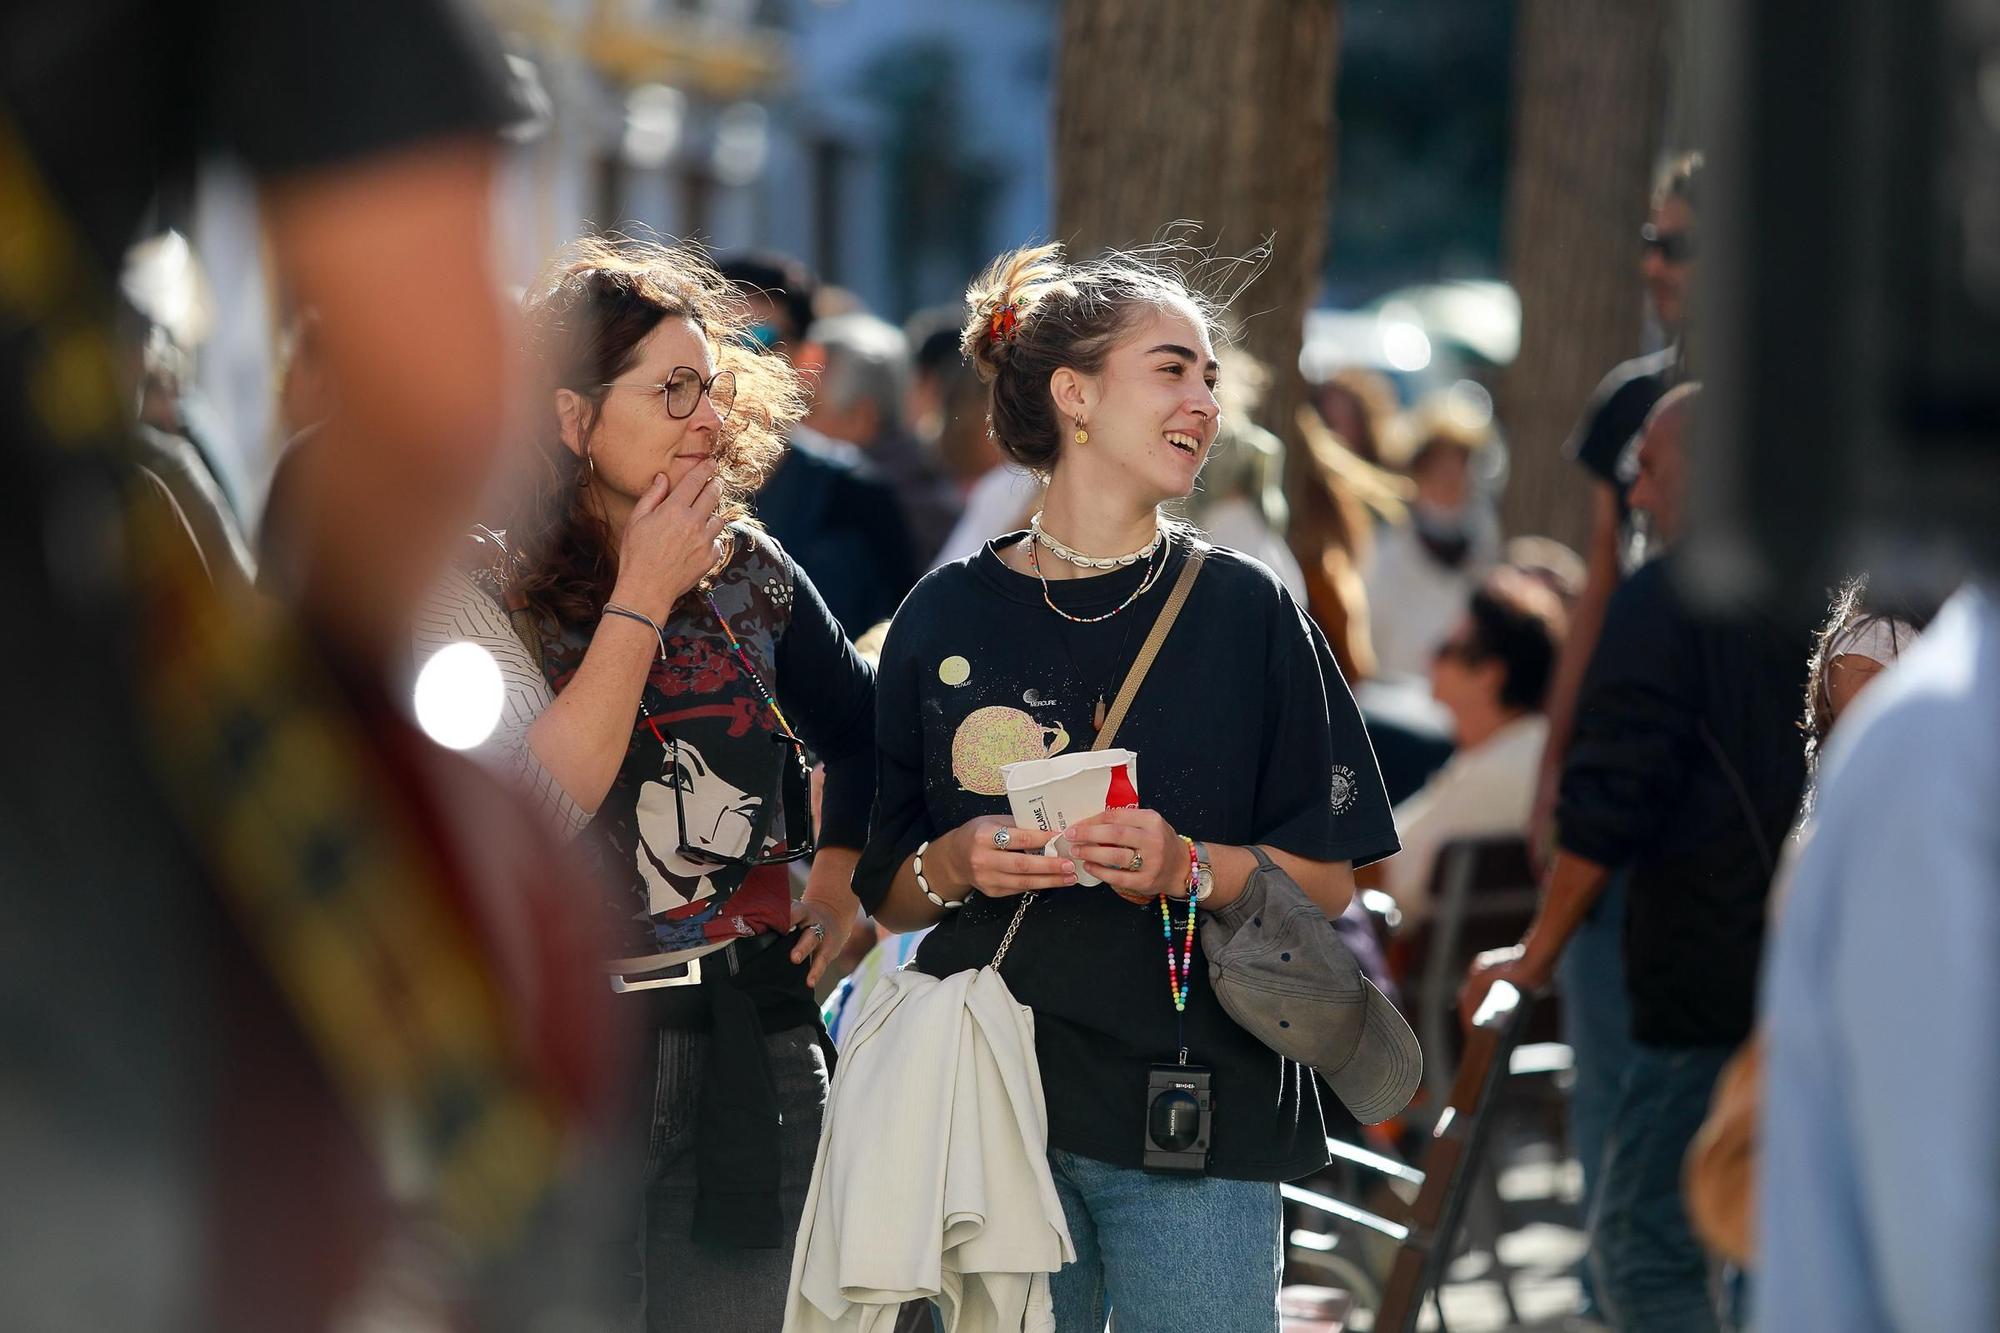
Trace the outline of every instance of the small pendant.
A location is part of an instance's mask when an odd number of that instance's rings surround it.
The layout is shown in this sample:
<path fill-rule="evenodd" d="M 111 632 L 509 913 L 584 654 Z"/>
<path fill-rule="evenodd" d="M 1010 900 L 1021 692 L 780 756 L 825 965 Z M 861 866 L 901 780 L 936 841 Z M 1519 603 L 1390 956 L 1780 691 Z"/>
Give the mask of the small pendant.
<path fill-rule="evenodd" d="M 1101 692 L 1096 701 L 1093 714 L 1093 727 L 1095 731 L 1101 731 L 1105 725 L 1106 717 L 1106 708 L 1104 699 Z"/>

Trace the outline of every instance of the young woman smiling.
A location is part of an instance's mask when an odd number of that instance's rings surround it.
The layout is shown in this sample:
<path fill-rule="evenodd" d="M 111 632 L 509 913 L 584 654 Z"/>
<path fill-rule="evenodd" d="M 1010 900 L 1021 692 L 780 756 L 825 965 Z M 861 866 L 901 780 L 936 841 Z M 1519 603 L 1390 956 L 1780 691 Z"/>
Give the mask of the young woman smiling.
<path fill-rule="evenodd" d="M 1031 526 L 931 575 L 908 597 L 890 629 L 880 668 L 877 805 L 854 885 L 871 913 L 898 930 L 936 924 L 915 965 L 938 977 L 989 963 L 1024 892 L 1042 896 L 1023 920 L 1002 971 L 1015 996 L 1033 1010 L 1053 1173 L 1079 1258 L 1053 1279 L 1058 1330 L 1098 1332 L 1113 1309 L 1121 1326 L 1157 1331 L 1278 1329 L 1279 1184 L 1326 1161 L 1315 1082 L 1231 1021 L 1210 989 L 1186 920 L 1196 861 L 1213 882 L 1200 907 L 1222 907 L 1240 895 L 1262 847 L 1334 918 L 1353 894 L 1351 868 L 1397 847 L 1371 749 L 1326 643 L 1268 569 L 1236 551 L 1212 549 L 1115 742 L 1137 753 L 1139 807 L 1115 810 L 1070 828 L 1061 858 L 1041 854 L 1049 836 L 1011 823 L 1000 766 L 1089 744 L 1191 549 L 1194 533 L 1165 524 L 1158 506 L 1192 490 L 1218 427 L 1211 313 L 1171 266 L 1144 254 L 1116 254 L 1073 265 L 1052 245 L 1002 256 L 971 289 L 962 346 L 991 387 L 991 428 L 1009 457 L 1048 479 L 1047 501 Z M 1141 1168 L 1150 1066 L 1175 1061 L 1208 1069 L 1216 1109 L 1204 1168 L 1166 1175 Z M 1105 884 L 1078 885 L 1077 858 Z"/>

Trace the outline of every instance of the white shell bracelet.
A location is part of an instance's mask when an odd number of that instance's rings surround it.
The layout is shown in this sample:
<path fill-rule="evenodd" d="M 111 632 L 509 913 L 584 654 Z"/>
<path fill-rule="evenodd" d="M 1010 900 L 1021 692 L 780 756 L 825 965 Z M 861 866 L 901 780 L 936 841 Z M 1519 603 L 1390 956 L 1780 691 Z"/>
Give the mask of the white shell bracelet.
<path fill-rule="evenodd" d="M 932 890 L 923 872 L 923 856 L 929 845 L 929 841 L 925 840 L 918 848 L 915 854 L 913 867 L 916 881 L 924 896 L 935 905 L 948 910 L 962 909 L 966 903 L 965 897 L 956 901 L 944 899 Z"/>

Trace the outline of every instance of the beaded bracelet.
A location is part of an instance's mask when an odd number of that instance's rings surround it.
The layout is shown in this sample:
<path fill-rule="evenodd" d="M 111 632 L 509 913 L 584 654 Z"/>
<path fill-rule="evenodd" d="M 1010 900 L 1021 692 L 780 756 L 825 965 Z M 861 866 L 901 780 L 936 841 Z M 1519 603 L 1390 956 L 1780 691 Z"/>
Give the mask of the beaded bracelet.
<path fill-rule="evenodd" d="M 918 848 L 915 855 L 913 868 L 917 884 L 926 898 L 935 905 L 948 910 L 956 910 L 964 907 L 969 897 L 954 901 L 945 899 L 933 891 L 924 875 L 922 858 L 929 845 L 929 841 L 925 840 Z"/>

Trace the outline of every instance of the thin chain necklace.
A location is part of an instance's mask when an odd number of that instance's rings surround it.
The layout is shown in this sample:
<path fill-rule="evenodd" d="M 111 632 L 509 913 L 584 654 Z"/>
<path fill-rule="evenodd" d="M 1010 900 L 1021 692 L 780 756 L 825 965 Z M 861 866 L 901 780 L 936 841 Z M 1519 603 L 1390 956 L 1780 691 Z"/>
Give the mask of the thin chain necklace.
<path fill-rule="evenodd" d="M 1140 583 L 1126 599 L 1111 610 L 1097 616 L 1085 617 L 1073 615 L 1056 606 L 1051 597 L 1048 580 L 1041 570 L 1035 544 L 1031 537 L 1028 552 L 1031 567 L 1041 585 L 1045 603 L 1051 611 L 1069 622 L 1079 624 L 1094 624 L 1110 619 L 1127 608 L 1154 586 L 1166 566 L 1165 554 L 1169 545 L 1163 541 L 1159 542 L 1155 560 Z"/>
<path fill-rule="evenodd" d="M 1031 539 L 1047 547 L 1057 557 L 1077 566 L 1099 570 L 1109 570 L 1129 566 L 1151 558 L 1165 539 L 1165 529 L 1156 523 L 1156 530 L 1150 541 L 1140 549 L 1121 556 L 1103 558 L 1087 556 L 1068 547 L 1046 532 L 1042 525 L 1042 513 L 1038 510 L 1030 519 Z"/>
<path fill-rule="evenodd" d="M 1088 681 L 1073 651 L 1064 631 L 1056 630 L 1055 636 L 1079 683 L 1088 689 Z M 1092 717 L 1093 731 L 1101 731 L 1107 718 L 1106 695 L 1104 689 L 1099 689 L 1096 694 Z M 1131 638 L 1133 625 L 1129 625 L 1113 661 L 1113 672 L 1120 670 L 1126 661 Z"/>

